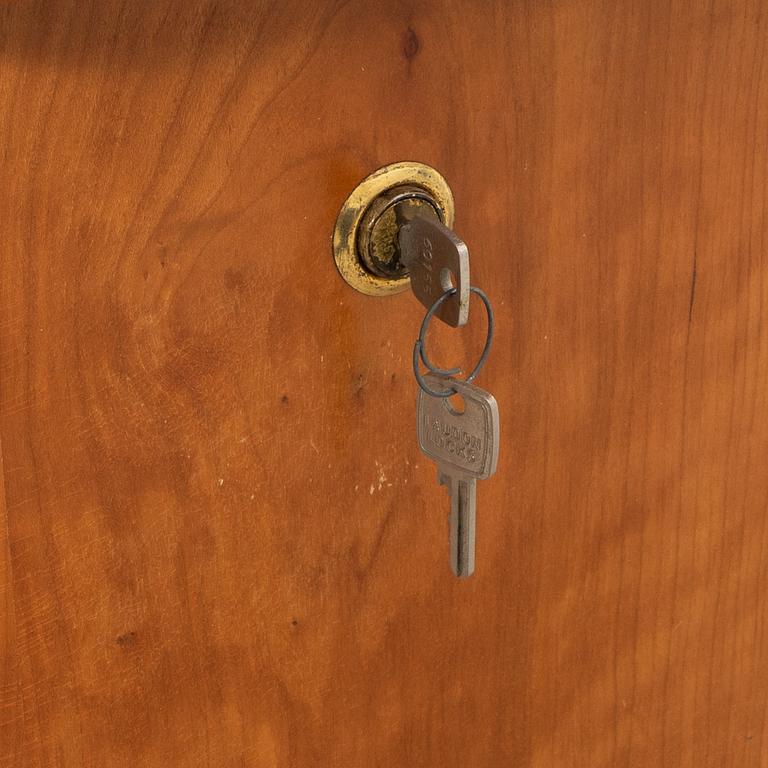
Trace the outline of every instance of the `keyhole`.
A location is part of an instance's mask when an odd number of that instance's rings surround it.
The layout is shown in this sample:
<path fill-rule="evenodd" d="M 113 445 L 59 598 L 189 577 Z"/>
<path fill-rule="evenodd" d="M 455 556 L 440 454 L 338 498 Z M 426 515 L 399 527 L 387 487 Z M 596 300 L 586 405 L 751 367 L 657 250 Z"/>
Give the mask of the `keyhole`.
<path fill-rule="evenodd" d="M 454 288 L 455 286 L 454 280 L 454 276 L 450 269 L 446 268 L 442 268 L 440 272 L 439 279 L 440 277 L 440 282 L 443 293 Z"/>

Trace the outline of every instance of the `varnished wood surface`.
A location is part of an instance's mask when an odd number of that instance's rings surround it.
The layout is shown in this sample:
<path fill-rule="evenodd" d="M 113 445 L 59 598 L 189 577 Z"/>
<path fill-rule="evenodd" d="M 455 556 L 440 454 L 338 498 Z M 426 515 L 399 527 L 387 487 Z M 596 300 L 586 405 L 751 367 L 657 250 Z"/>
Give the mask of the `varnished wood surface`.
<path fill-rule="evenodd" d="M 2 525 L 0 534 L 0 766 L 310 766 L 746 768 L 768 765 L 768 472 L 768 221 L 768 16 L 758 0 L 695 2 L 463 2 L 440 3 L 15 2 L 0 8 L 0 424 Z M 479 488 L 478 571 L 461 584 L 447 570 L 446 496 L 415 445 L 410 350 L 422 312 L 409 295 L 377 300 L 353 293 L 337 276 L 329 248 L 334 219 L 345 196 L 371 170 L 401 158 L 426 161 L 445 173 L 456 195 L 458 231 L 470 245 L 474 282 L 489 291 L 497 311 L 498 341 L 480 382 L 496 394 L 503 417 L 499 474 Z M 470 360 L 484 332 L 477 319 L 468 331 L 436 333 L 436 354 Z"/>

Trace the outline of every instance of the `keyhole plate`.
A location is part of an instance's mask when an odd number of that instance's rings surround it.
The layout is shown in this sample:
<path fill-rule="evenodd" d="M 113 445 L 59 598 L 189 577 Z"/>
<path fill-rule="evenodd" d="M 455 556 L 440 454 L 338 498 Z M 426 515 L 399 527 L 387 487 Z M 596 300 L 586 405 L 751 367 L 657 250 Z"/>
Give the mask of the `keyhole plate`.
<path fill-rule="evenodd" d="M 452 227 L 454 218 L 454 204 L 452 192 L 442 175 L 430 166 L 416 162 L 399 162 L 379 169 L 363 180 L 352 192 L 343 205 L 336 222 L 333 240 L 333 251 L 337 267 L 344 280 L 355 289 L 367 295 L 382 296 L 401 292 L 409 288 L 410 280 L 407 275 L 394 278 L 375 274 L 367 269 L 359 251 L 361 226 L 367 210 L 379 197 L 395 187 L 407 186 L 420 188 L 437 204 L 439 216 L 448 227 Z"/>

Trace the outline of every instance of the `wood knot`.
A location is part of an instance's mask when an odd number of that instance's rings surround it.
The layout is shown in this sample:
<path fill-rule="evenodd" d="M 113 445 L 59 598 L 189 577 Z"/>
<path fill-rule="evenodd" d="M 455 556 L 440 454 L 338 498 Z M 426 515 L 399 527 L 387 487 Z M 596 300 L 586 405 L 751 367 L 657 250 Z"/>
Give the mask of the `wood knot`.
<path fill-rule="evenodd" d="M 403 57 L 410 62 L 415 58 L 419 52 L 420 48 L 420 41 L 415 31 L 409 26 L 403 36 L 402 47 Z"/>

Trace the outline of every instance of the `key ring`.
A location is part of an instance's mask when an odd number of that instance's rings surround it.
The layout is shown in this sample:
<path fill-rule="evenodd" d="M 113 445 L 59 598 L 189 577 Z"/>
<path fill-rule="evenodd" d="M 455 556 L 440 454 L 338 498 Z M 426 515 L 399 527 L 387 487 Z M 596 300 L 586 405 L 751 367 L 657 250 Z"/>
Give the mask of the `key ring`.
<path fill-rule="evenodd" d="M 430 388 L 425 381 L 419 369 L 419 358 L 429 370 L 436 374 L 448 377 L 459 372 L 461 368 L 442 369 L 431 363 L 426 352 L 426 335 L 430 321 L 437 310 L 447 298 L 456 293 L 457 288 L 450 288 L 438 298 L 428 310 L 422 322 L 419 335 L 413 349 L 413 368 L 415 377 L 421 389 L 426 393 L 434 397 L 447 397 L 456 394 L 457 390 L 451 387 L 443 391 L 437 391 Z M 494 324 L 494 315 L 488 296 L 479 288 L 470 285 L 469 291 L 479 296 L 486 308 L 488 326 L 486 342 L 480 357 L 477 363 L 465 380 L 467 383 L 474 380 L 487 360 L 493 338 Z"/>

